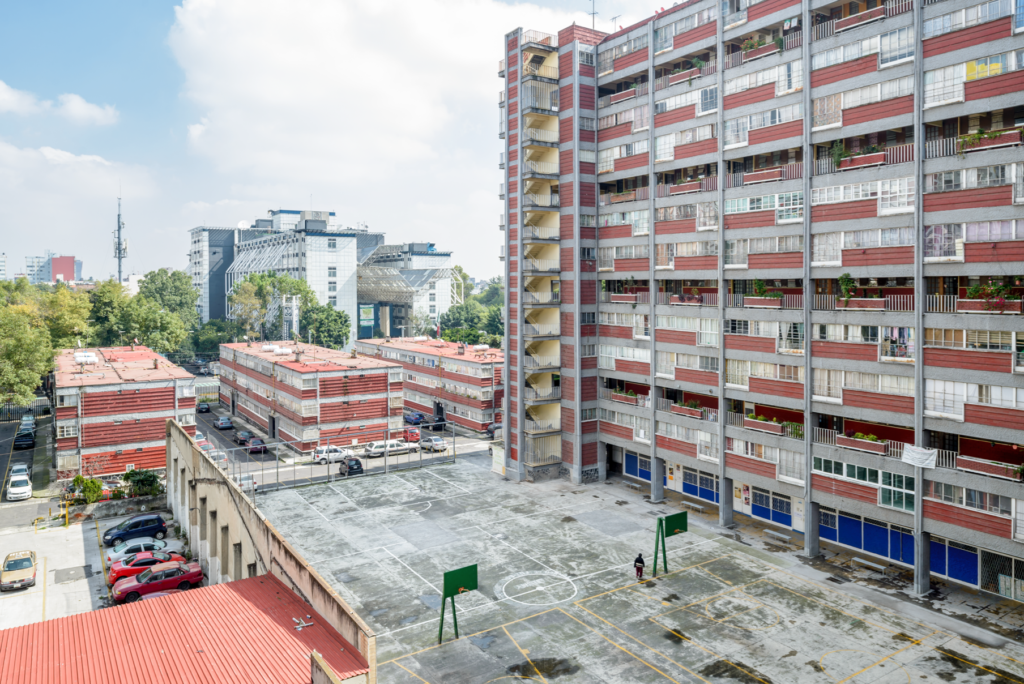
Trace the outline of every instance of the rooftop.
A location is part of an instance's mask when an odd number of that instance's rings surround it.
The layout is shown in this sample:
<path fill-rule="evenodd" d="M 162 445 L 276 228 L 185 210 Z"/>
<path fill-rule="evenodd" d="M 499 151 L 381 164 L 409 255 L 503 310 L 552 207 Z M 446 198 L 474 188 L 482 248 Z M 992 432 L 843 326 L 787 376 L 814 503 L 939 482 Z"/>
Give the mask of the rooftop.
<path fill-rule="evenodd" d="M 353 357 L 351 352 L 341 351 L 303 343 L 297 345 L 291 341 L 269 341 L 249 346 L 245 343 L 231 343 L 220 345 L 238 353 L 262 359 L 268 362 L 300 373 L 329 372 L 344 370 L 359 370 L 389 368 L 401 368 L 396 363 L 380 359 L 363 356 Z M 278 354 L 270 347 L 290 350 L 286 355 Z M 302 352 L 301 360 L 296 361 L 295 356 L 296 352 Z"/>
<path fill-rule="evenodd" d="M 338 677 L 343 679 L 368 672 L 368 664 L 358 651 L 305 602 L 271 574 L 197 589 L 161 598 L 142 601 L 0 631 L 0 681 L 28 684 L 75 684 L 95 681 L 210 684 L 260 682 L 307 684 L 310 680 L 310 652 L 317 650 Z M 293 618 L 312 624 L 297 631 Z"/>
<path fill-rule="evenodd" d="M 137 345 L 133 347 L 90 348 L 61 350 L 55 358 L 55 379 L 57 388 L 109 385 L 142 382 L 157 382 L 178 379 L 193 380 L 194 376 L 147 347 Z M 76 360 L 76 355 L 85 362 Z"/>
<path fill-rule="evenodd" d="M 475 350 L 473 345 L 465 345 L 458 343 L 429 338 L 401 338 L 394 337 L 385 339 L 364 339 L 357 342 L 369 344 L 385 348 L 391 348 L 434 356 L 486 363 L 500 363 L 504 361 L 504 353 L 499 349 L 491 348 L 484 350 Z M 463 353 L 459 352 L 460 348 L 464 349 Z"/>

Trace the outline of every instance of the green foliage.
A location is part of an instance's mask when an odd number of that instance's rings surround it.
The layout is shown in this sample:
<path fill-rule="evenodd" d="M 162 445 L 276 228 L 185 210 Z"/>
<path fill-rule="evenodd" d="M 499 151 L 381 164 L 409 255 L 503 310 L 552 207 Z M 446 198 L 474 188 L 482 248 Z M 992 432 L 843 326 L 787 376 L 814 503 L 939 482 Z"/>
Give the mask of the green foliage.
<path fill-rule="evenodd" d="M 472 299 L 462 304 L 451 307 L 439 317 L 439 321 L 442 331 L 451 328 L 469 328 L 475 330 L 480 330 L 487 310 L 478 302 Z"/>
<path fill-rule="evenodd" d="M 791 421 L 783 421 L 783 426 L 790 435 L 792 437 L 798 439 L 804 439 L 804 426 L 799 423 Z"/>
<path fill-rule="evenodd" d="M 115 320 L 118 330 L 123 330 L 125 343 L 136 338 L 143 344 L 158 352 L 166 353 L 176 351 L 188 337 L 188 331 L 177 314 L 164 309 L 156 302 L 138 294 L 119 307 Z"/>
<path fill-rule="evenodd" d="M 303 339 L 309 339 L 311 332 L 313 343 L 333 349 L 341 349 L 348 343 L 351 332 L 351 323 L 348 313 L 337 309 L 330 305 L 312 304 L 300 312 L 300 334 L 304 332 Z"/>
<path fill-rule="evenodd" d="M 32 314 L 17 306 L 0 306 L 0 400 L 24 406 L 32 402 L 35 389 L 41 384 L 42 376 L 53 368 L 54 353 L 48 329 L 38 324 L 38 320 Z"/>
<path fill-rule="evenodd" d="M 241 338 L 244 333 L 241 326 L 237 322 L 215 319 L 210 319 L 193 335 L 193 344 L 196 352 L 203 353 L 217 353 L 221 344 L 229 343 Z"/>
<path fill-rule="evenodd" d="M 192 285 L 190 276 L 183 271 L 162 268 L 146 274 L 139 286 L 139 295 L 158 303 L 165 310 L 177 314 L 188 331 L 199 330 L 200 320 L 196 307 L 200 294 Z"/>
<path fill-rule="evenodd" d="M 160 494 L 162 489 L 159 477 L 156 472 L 144 469 L 136 469 L 125 473 L 123 480 L 130 486 L 130 492 L 132 496 L 151 496 Z"/>
<path fill-rule="evenodd" d="M 495 277 L 490 280 L 488 286 L 479 294 L 467 298 L 478 302 L 484 307 L 489 308 L 495 305 L 503 306 L 504 302 L 504 288 L 501 277 Z"/>
<path fill-rule="evenodd" d="M 759 279 L 755 279 L 753 283 L 753 287 L 755 296 L 761 298 L 765 297 L 767 294 L 767 287 L 764 281 Z"/>
<path fill-rule="evenodd" d="M 44 322 L 50 334 L 51 343 L 55 349 L 74 348 L 80 339 L 84 345 L 89 343 L 89 320 L 91 305 L 87 293 L 73 291 L 65 284 L 59 283 L 50 294 L 42 294 L 41 299 L 41 311 Z"/>
<path fill-rule="evenodd" d="M 683 404 L 686 408 L 693 409 L 697 409 L 701 408 L 698 400 L 689 400 Z"/>
<path fill-rule="evenodd" d="M 849 300 L 855 295 L 857 288 L 857 283 L 848 272 L 839 276 L 838 282 L 844 299 L 848 304 Z"/>
<path fill-rule="evenodd" d="M 475 329 L 463 328 L 450 328 L 442 330 L 442 339 L 451 342 L 460 342 L 471 345 L 481 344 L 480 340 L 481 336 L 479 331 Z"/>
<path fill-rule="evenodd" d="M 843 159 L 853 156 L 846 148 L 842 140 L 835 140 L 830 150 L 830 154 L 836 168 L 838 169 Z"/>
<path fill-rule="evenodd" d="M 91 305 L 91 317 L 93 321 L 93 344 L 100 346 L 108 346 L 119 345 L 122 339 L 118 331 L 124 329 L 119 327 L 118 316 L 120 311 L 130 299 L 128 294 L 122 285 L 113 279 L 109 279 L 99 283 L 89 294 Z"/>
<path fill-rule="evenodd" d="M 95 503 L 102 496 L 103 486 L 99 479 L 91 478 L 86 478 L 81 475 L 76 475 L 73 481 L 73 485 L 79 492 L 78 496 L 84 499 L 87 504 Z"/>
<path fill-rule="evenodd" d="M 501 337 L 504 335 L 504 325 L 502 313 L 502 306 L 497 304 L 488 308 L 483 323 L 483 330 L 487 333 Z"/>
<path fill-rule="evenodd" d="M 1001 311 L 1005 309 L 1009 301 L 1018 301 L 1021 297 L 1014 293 L 1011 286 L 996 282 L 986 282 L 969 287 L 966 292 L 967 299 L 984 300 L 983 309 L 993 311 Z"/>
<path fill-rule="evenodd" d="M 456 284 L 456 291 L 458 288 L 458 282 L 462 282 L 462 291 L 461 293 L 463 301 L 467 301 L 471 296 L 474 286 L 471 278 L 461 266 L 455 265 L 452 270 L 452 279 Z"/>
<path fill-rule="evenodd" d="M 243 334 L 253 338 L 260 337 L 264 339 L 279 336 L 280 320 L 269 320 L 268 313 L 273 302 L 279 302 L 282 296 L 299 296 L 300 317 L 305 310 L 318 305 L 316 295 L 305 281 L 293 278 L 287 275 L 269 272 L 265 273 L 250 273 L 241 283 L 236 283 L 228 299 L 234 319 L 244 328 Z"/>

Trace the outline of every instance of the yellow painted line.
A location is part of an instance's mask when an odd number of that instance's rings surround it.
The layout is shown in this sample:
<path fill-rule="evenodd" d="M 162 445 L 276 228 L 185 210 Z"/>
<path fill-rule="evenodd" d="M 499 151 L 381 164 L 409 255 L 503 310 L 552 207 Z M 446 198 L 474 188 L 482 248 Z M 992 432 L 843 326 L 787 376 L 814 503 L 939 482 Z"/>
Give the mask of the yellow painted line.
<path fill-rule="evenodd" d="M 41 591 L 29 591 L 22 593 L 14 593 L 3 596 L 0 596 L 0 600 L 4 600 L 18 598 L 25 596 L 31 595 L 35 595 L 41 593 Z"/>
<path fill-rule="evenodd" d="M 705 566 L 700 568 L 716 579 L 728 585 L 732 586 L 733 583 L 717 575 L 709 570 Z"/>
<path fill-rule="evenodd" d="M 794 590 L 775 583 L 769 580 L 763 580 L 767 583 L 780 589 L 797 595 L 805 599 L 822 605 L 829 609 L 847 616 L 871 626 L 893 634 L 898 634 L 899 632 L 885 626 L 877 624 L 868 620 L 861 616 L 841 610 L 822 601 L 805 595 L 799 594 Z M 890 612 L 876 606 L 871 606 L 871 604 L 863 604 L 874 608 L 878 613 L 887 613 L 896 617 L 903 618 L 895 613 Z M 916 624 L 922 624 L 912 620 L 907 621 Z M 930 636 L 936 632 L 931 632 Z"/>
<path fill-rule="evenodd" d="M 935 647 L 930 647 L 935 651 L 944 655 L 973 666 L 979 669 L 992 674 L 996 676 L 998 682 L 1000 678 L 1015 682 L 1018 684 L 1024 684 L 1024 682 L 1020 679 L 1012 679 L 1003 674 L 988 669 L 983 666 L 971 661 L 965 660 Z"/>
<path fill-rule="evenodd" d="M 637 655 L 607 637 L 569 613 L 562 608 L 558 608 L 558 610 L 608 642 L 663 676 L 676 684 L 681 684 L 669 675 Z M 581 609 L 586 610 L 580 606 Z M 701 680 L 706 682 L 708 680 Z"/>
<path fill-rule="evenodd" d="M 602 592 L 579 600 L 573 603 L 577 604 L 594 599 L 626 589 L 645 584 L 647 580 L 635 582 L 613 589 Z M 728 554 L 683 568 L 660 575 L 657 579 L 664 579 L 673 575 L 695 568 L 699 568 L 701 565 L 725 558 L 729 557 L 733 554 Z"/>
<path fill-rule="evenodd" d="M 43 582 L 42 591 L 43 596 L 42 603 L 42 621 L 46 621 L 46 589 L 47 571 L 48 567 L 47 562 L 47 557 L 44 557 L 44 570 L 42 582 Z"/>
<path fill-rule="evenodd" d="M 418 679 L 425 684 L 429 684 L 429 682 L 416 674 L 396 661 L 387 661 L 392 662 L 396 665 L 404 670 L 414 677 Z"/>
<path fill-rule="evenodd" d="M 105 563 L 105 554 L 100 534 L 99 523 L 97 520 L 96 525 L 96 530 L 97 540 L 100 552 L 101 567 L 103 572 L 105 586 L 107 583 L 107 577 L 108 575 Z M 108 599 L 112 598 L 110 586 L 107 587 Z"/>
<path fill-rule="evenodd" d="M 874 663 L 851 675 L 837 682 L 837 684 L 841 684 L 865 672 L 896 655 L 909 649 L 934 635 L 936 631 L 920 639 L 914 640 L 907 646 L 888 655 Z"/>
<path fill-rule="evenodd" d="M 540 677 L 543 684 L 547 684 L 547 681 L 537 667 L 529 657 L 528 652 L 521 647 L 504 626 L 503 625 L 502 629 L 516 647 L 522 654 L 534 669 L 538 676 Z"/>

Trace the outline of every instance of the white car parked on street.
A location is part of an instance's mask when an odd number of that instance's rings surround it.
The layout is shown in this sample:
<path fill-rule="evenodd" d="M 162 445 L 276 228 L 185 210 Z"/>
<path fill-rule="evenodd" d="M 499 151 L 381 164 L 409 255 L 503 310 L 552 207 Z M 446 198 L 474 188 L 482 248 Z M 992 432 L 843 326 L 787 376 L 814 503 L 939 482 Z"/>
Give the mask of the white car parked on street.
<path fill-rule="evenodd" d="M 120 561 L 129 556 L 137 553 L 159 551 L 164 552 L 175 551 L 181 547 L 181 543 L 165 540 L 159 540 L 149 537 L 139 537 L 120 544 L 108 550 L 106 558 L 108 566 L 115 562 Z"/>
<path fill-rule="evenodd" d="M 8 484 L 7 497 L 8 501 L 18 501 L 31 498 L 33 490 L 30 480 L 25 475 L 17 477 L 12 477 Z"/>
<path fill-rule="evenodd" d="M 313 461 L 323 465 L 330 463 L 342 461 L 354 456 L 354 452 L 350 449 L 334 446 L 322 446 L 316 448 L 311 459 Z"/>

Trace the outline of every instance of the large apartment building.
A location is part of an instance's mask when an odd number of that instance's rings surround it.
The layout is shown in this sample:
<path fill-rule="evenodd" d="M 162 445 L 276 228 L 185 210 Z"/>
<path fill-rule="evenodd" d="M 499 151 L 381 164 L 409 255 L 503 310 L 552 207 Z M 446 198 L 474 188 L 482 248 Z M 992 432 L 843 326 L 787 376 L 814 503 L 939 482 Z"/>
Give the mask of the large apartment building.
<path fill-rule="evenodd" d="M 403 385 L 401 367 L 395 363 L 317 346 L 282 342 L 259 344 L 233 343 L 220 345 L 220 400 L 231 412 L 258 426 L 272 437 L 279 438 L 295 451 L 307 453 L 326 445 L 348 446 L 386 439 L 393 433 L 397 436 L 402 428 Z"/>
<path fill-rule="evenodd" d="M 714 511 L 725 526 L 740 512 L 801 533 L 809 556 L 825 541 L 914 570 L 916 591 L 927 592 L 931 575 L 1022 600 L 1024 590 L 1024 450 L 1024 171 L 1020 127 L 1024 122 L 1024 12 L 1011 2 L 896 0 L 845 3 L 795 0 L 688 0 L 610 36 L 574 25 L 555 34 L 518 29 L 503 37 L 499 102 L 507 291 L 507 475 L 523 480 L 557 471 L 577 482 L 604 480 L 610 468 L 650 485 L 652 501 L 671 488 Z M 935 468 L 911 465 L 912 447 L 937 450 Z"/>
<path fill-rule="evenodd" d="M 412 338 L 392 338 L 359 340 L 354 347 L 359 353 L 388 360 L 403 367 L 404 407 L 410 410 L 423 413 L 429 422 L 443 420 L 476 431 L 484 431 L 489 424 L 501 421 L 501 407 L 504 396 L 502 374 L 505 358 L 500 350 L 489 348 L 485 345 L 472 346 L 424 337 Z M 554 431 L 559 428 L 552 423 L 549 427 Z"/>
<path fill-rule="evenodd" d="M 123 473 L 133 469 L 163 469 L 166 461 L 166 421 L 175 419 L 191 436 L 196 432 L 194 376 L 147 347 L 137 345 L 132 347 L 61 350 L 57 355 L 51 383 L 55 409 L 54 432 L 54 466 L 62 479 L 82 474 L 90 477 Z"/>

